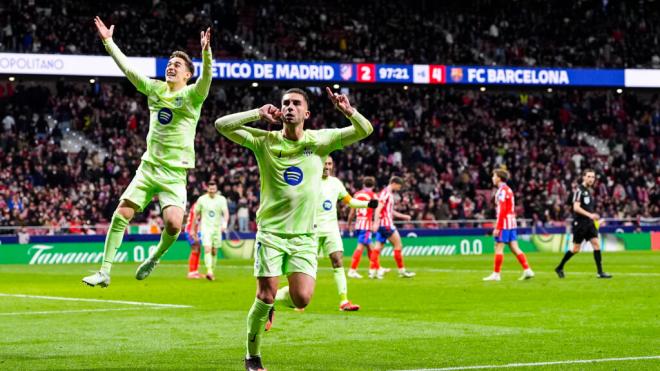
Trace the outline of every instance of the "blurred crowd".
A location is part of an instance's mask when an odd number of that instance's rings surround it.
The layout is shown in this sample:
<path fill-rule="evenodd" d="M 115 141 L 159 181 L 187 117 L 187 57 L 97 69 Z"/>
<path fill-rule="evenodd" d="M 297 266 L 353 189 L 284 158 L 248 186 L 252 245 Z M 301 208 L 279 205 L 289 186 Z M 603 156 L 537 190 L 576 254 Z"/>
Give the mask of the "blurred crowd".
<path fill-rule="evenodd" d="M 272 0 L 142 1 L 91 2 L 78 0 L 9 0 L 0 5 L 0 51 L 79 54 L 105 54 L 91 22 L 95 15 L 116 26 L 114 38 L 128 56 L 168 56 L 172 50 L 182 49 L 199 56 L 199 31 L 209 26 L 215 29 L 214 50 L 216 58 L 397 63 L 420 63 L 614 68 L 660 67 L 660 9 L 655 1 L 585 0 L 557 3 L 539 0 L 525 1 L 486 0 L 437 2 L 428 0 L 389 1 L 381 0 L 317 2 Z"/>
<path fill-rule="evenodd" d="M 527 225 L 560 226 L 570 214 L 568 201 L 585 167 L 595 168 L 597 175 L 595 190 L 600 216 L 614 218 L 660 217 L 660 98 L 654 93 L 600 91 L 520 92 L 482 92 L 427 87 L 363 89 L 347 92 L 356 106 L 374 124 L 374 133 L 364 141 L 333 154 L 337 175 L 351 193 L 360 189 L 363 176 L 375 176 L 380 190 L 393 174 L 404 177 L 406 185 L 397 198 L 396 209 L 410 216 L 424 227 L 469 226 L 463 219 L 490 219 L 495 218 L 491 169 L 503 166 L 511 171 L 518 217 L 528 219 Z M 127 82 L 86 84 L 60 81 L 2 84 L 6 93 L 0 100 L 0 226 L 47 226 L 41 233 L 88 233 L 88 227 L 106 224 L 141 160 L 149 121 L 146 99 Z M 231 230 L 252 231 L 259 200 L 259 181 L 256 160 L 249 151 L 219 136 L 212 123 L 221 115 L 251 109 L 270 102 L 277 105 L 284 89 L 276 87 L 213 86 L 203 108 L 195 143 L 197 156 L 196 168 L 188 173 L 188 206 L 205 191 L 205 183 L 215 178 L 221 192 L 228 198 Z M 336 111 L 319 88 L 310 88 L 310 117 L 306 128 L 344 127 L 350 123 Z M 98 150 L 63 151 L 62 139 L 68 130 L 76 130 L 96 144 Z M 156 201 L 133 222 L 158 227 L 160 210 Z M 345 221 L 348 209 L 342 208 L 340 218 Z M 436 220 L 450 220 L 449 224 L 441 224 Z M 254 125 L 268 129 L 263 123 Z"/>

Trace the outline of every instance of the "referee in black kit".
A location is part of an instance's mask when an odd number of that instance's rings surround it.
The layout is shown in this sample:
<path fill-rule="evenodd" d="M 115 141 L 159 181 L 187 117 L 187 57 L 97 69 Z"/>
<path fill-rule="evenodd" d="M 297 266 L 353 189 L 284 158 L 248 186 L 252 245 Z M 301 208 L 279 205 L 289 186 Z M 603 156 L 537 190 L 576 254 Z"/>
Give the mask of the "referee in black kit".
<path fill-rule="evenodd" d="M 564 278 L 564 266 L 569 259 L 580 251 L 581 244 L 585 241 L 590 241 L 593 248 L 594 259 L 597 267 L 597 278 L 613 278 L 610 274 L 603 272 L 601 261 L 602 260 L 598 236 L 597 225 L 599 219 L 599 215 L 595 213 L 596 201 L 592 192 L 592 187 L 595 181 L 595 171 L 592 169 L 585 169 L 582 174 L 582 184 L 579 185 L 572 198 L 573 220 L 573 249 L 566 252 L 561 262 L 555 269 L 559 278 Z"/>

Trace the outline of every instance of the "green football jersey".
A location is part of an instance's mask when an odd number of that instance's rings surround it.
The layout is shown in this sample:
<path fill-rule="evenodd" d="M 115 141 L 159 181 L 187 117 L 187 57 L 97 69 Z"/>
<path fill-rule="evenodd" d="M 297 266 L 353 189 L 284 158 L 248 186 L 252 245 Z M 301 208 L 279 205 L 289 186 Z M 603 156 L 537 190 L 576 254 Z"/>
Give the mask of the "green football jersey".
<path fill-rule="evenodd" d="M 320 187 L 324 161 L 331 152 L 342 148 L 341 129 L 324 129 L 322 130 L 305 130 L 302 140 L 294 141 L 284 138 L 281 131 L 271 131 L 259 136 L 250 136 L 241 144 L 253 151 L 257 160 L 260 173 L 261 185 L 260 206 L 257 212 L 257 222 L 259 230 L 279 234 L 312 234 L 316 232 L 315 218 L 320 196 Z"/>
<path fill-rule="evenodd" d="M 227 199 L 218 193 L 212 198 L 207 193 L 199 197 L 195 204 L 194 212 L 201 218 L 200 229 L 204 234 L 204 231 L 210 231 L 219 229 L 223 223 L 225 214 L 228 213 Z"/>
<path fill-rule="evenodd" d="M 316 217 L 317 228 L 319 232 L 327 232 L 336 231 L 338 227 L 337 212 L 336 204 L 338 200 L 341 200 L 349 195 L 349 194 L 342 183 L 337 177 L 329 176 L 325 179 L 321 179 L 320 198 Z"/>
<path fill-rule="evenodd" d="M 170 91 L 166 82 L 148 78 L 131 69 L 125 56 L 111 39 L 105 39 L 104 44 L 106 49 L 139 92 L 147 95 L 150 118 L 146 152 L 142 155 L 142 160 L 160 166 L 175 168 L 194 168 L 195 162 L 194 140 L 196 131 L 196 126 L 200 116 L 202 105 L 208 94 L 212 77 L 211 69 L 212 63 L 212 55 L 210 49 L 202 52 L 203 61 L 200 76 L 195 83 L 174 92 Z"/>

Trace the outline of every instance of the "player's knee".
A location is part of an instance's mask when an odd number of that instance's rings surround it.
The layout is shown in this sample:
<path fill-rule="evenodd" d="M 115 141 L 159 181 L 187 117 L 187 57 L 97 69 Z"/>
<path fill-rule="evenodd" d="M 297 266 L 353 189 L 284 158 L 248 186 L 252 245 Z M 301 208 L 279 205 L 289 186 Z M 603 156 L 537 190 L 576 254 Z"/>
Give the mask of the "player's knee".
<path fill-rule="evenodd" d="M 310 294 L 306 294 L 298 295 L 294 297 L 292 295 L 292 300 L 296 308 L 302 309 L 304 308 L 310 303 L 311 299 L 311 292 Z"/>
<path fill-rule="evenodd" d="M 332 263 L 333 268 L 339 268 L 343 266 L 342 257 L 343 257 L 341 253 L 335 253 L 330 255 L 331 265 Z"/>
<path fill-rule="evenodd" d="M 182 226 L 180 221 L 172 220 L 166 220 L 165 222 L 165 226 L 166 232 L 170 235 L 174 235 L 180 232 Z"/>
<path fill-rule="evenodd" d="M 268 304 L 270 304 L 274 303 L 277 291 L 276 288 L 264 286 L 259 286 L 257 290 L 256 297 L 260 300 Z"/>
<path fill-rule="evenodd" d="M 256 296 L 257 298 L 258 299 L 267 304 L 273 304 L 275 300 L 275 293 L 267 291 L 259 291 Z"/>
<path fill-rule="evenodd" d="M 119 205 L 115 211 L 115 213 L 120 215 L 124 218 L 130 221 L 134 216 L 135 212 L 135 210 L 129 207 Z"/>

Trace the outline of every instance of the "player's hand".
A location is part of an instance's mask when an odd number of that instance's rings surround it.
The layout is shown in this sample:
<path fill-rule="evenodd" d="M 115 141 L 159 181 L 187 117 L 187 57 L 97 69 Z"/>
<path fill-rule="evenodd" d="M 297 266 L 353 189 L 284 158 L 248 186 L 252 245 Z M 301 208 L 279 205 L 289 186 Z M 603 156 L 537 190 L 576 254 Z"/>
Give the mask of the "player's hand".
<path fill-rule="evenodd" d="M 372 226 L 371 230 L 374 234 L 375 233 L 378 231 L 378 226 L 374 225 L 375 226 Z"/>
<path fill-rule="evenodd" d="M 111 25 L 109 29 L 106 26 L 100 18 L 100 17 L 96 16 L 94 19 L 94 22 L 97 28 L 98 33 L 102 40 L 104 40 L 112 38 L 114 29 L 114 25 Z"/>
<path fill-rule="evenodd" d="M 378 200 L 374 199 L 372 199 L 368 201 L 368 208 L 372 208 L 373 209 L 377 208 L 379 204 Z"/>
<path fill-rule="evenodd" d="M 200 35 L 200 43 L 203 51 L 204 50 L 210 50 L 211 36 L 211 29 L 209 26 L 206 31 L 202 31 Z"/>
<path fill-rule="evenodd" d="M 502 232 L 498 229 L 496 227 L 493 231 L 493 235 L 494 237 L 498 237 L 500 236 L 500 232 Z"/>
<path fill-rule="evenodd" d="M 261 119 L 266 121 L 270 123 L 275 123 L 279 122 L 283 114 L 278 108 L 271 104 L 266 104 L 259 109 L 259 114 Z"/>
<path fill-rule="evenodd" d="M 334 93 L 332 91 L 329 87 L 326 87 L 326 91 L 330 100 L 336 108 L 346 116 L 350 116 L 354 113 L 355 109 L 351 106 L 348 98 L 346 95 Z"/>
<path fill-rule="evenodd" d="M 598 214 L 594 213 L 593 212 L 590 216 L 591 219 L 595 221 L 599 220 L 600 219 Z"/>

